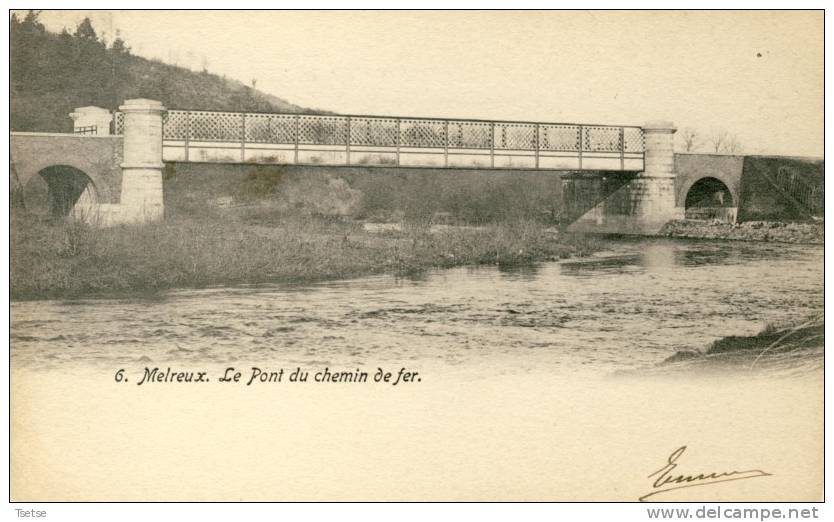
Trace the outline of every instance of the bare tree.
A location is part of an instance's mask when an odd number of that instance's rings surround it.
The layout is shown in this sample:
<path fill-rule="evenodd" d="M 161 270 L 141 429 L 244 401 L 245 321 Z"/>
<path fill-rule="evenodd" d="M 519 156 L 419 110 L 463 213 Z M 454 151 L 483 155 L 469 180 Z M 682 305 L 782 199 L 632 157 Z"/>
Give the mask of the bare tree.
<path fill-rule="evenodd" d="M 719 154 L 737 154 L 743 152 L 743 145 L 737 136 L 728 132 L 724 129 L 720 129 L 712 132 L 709 140 L 709 144 L 712 152 Z"/>
<path fill-rule="evenodd" d="M 729 138 L 729 135 L 727 131 L 723 129 L 713 130 L 709 139 L 710 147 L 714 153 L 721 153 L 724 146 L 726 142 Z"/>
<path fill-rule="evenodd" d="M 700 135 L 695 129 L 690 127 L 686 127 L 681 131 L 680 135 L 683 146 L 683 152 L 695 152 L 700 145 Z"/>
<path fill-rule="evenodd" d="M 709 144 L 712 152 L 719 154 L 737 154 L 743 151 L 742 144 L 736 135 L 730 133 L 724 129 L 719 129 L 712 132 L 709 140 Z"/>
<path fill-rule="evenodd" d="M 722 147 L 722 152 L 726 154 L 737 154 L 742 152 L 743 148 L 741 143 L 738 138 L 734 135 L 730 135 L 725 141 Z"/>

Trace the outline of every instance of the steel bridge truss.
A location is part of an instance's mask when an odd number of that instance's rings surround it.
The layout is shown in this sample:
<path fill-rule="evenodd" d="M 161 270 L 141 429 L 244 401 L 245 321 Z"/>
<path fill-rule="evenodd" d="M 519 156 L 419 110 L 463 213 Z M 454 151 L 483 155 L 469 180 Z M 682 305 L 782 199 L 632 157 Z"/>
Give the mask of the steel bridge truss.
<path fill-rule="evenodd" d="M 639 171 L 643 169 L 644 137 L 641 127 L 599 125 L 395 117 L 226 112 L 186 110 L 168 110 L 163 122 L 163 159 L 168 161 L 359 166 L 399 166 L 408 167 Z M 121 135 L 124 119 L 122 113 L 115 113 L 114 132 Z"/>

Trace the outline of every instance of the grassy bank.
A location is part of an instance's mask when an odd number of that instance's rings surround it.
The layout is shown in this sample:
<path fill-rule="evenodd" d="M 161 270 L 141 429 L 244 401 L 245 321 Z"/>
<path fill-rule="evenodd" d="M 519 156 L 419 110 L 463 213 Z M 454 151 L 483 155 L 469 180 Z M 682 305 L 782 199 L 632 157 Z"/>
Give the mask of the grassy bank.
<path fill-rule="evenodd" d="M 787 373 L 800 373 L 822 368 L 824 345 L 824 317 L 820 316 L 811 317 L 800 323 L 789 325 L 769 325 L 755 336 L 731 336 L 722 338 L 714 342 L 703 351 L 687 351 L 679 352 L 665 360 L 660 367 L 664 371 L 671 369 L 679 369 L 689 371 L 695 369 L 715 371 L 730 370 L 744 370 L 751 371 L 760 370 L 779 371 Z"/>
<path fill-rule="evenodd" d="M 25 214 L 13 214 L 11 240 L 11 298 L 17 300 L 151 292 L 171 288 L 263 283 L 302 283 L 383 273 L 414 275 L 429 269 L 468 265 L 520 265 L 584 254 L 596 249 L 593 242 L 580 236 L 560 236 L 553 230 L 529 220 L 517 220 L 475 228 L 453 228 L 432 232 L 426 222 L 406 222 L 400 231 L 367 232 L 360 222 L 335 218 L 293 216 L 249 209 L 199 219 L 183 216 L 152 225 L 96 229 L 77 223 L 52 224 Z"/>

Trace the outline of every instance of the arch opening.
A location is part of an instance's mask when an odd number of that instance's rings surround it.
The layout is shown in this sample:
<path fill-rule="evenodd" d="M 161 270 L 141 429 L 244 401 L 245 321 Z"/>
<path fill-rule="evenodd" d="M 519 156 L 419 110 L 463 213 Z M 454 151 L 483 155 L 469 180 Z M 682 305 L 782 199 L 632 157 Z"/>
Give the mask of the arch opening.
<path fill-rule="evenodd" d="M 685 204 L 685 215 L 686 219 L 710 220 L 715 219 L 732 223 L 736 222 L 737 203 L 734 199 L 732 193 L 726 184 L 717 178 L 706 177 L 700 179 L 692 185 L 686 193 Z"/>
<path fill-rule="evenodd" d="M 96 211 L 98 204 L 98 195 L 95 185 L 89 176 L 81 170 L 74 167 L 63 165 L 55 165 L 43 169 L 38 172 L 38 176 L 33 176 L 25 188 L 23 197 L 27 212 L 33 213 L 46 217 L 51 220 L 62 220 L 68 217 L 87 219 Z"/>

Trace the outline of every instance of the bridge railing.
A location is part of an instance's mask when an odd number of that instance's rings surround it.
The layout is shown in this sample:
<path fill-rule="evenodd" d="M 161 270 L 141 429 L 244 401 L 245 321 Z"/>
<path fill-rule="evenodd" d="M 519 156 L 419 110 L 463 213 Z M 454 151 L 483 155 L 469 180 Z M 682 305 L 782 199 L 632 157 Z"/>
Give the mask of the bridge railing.
<path fill-rule="evenodd" d="M 368 116 L 348 116 L 177 110 L 168 110 L 163 122 L 163 157 L 168 161 L 395 166 L 478 168 L 643 170 L 644 139 L 641 127 L 577 124 Z M 114 131 L 120 134 L 123 118 L 117 112 L 114 117 Z"/>
<path fill-rule="evenodd" d="M 73 129 L 73 134 L 84 135 L 98 135 L 98 125 L 89 125 L 87 126 L 80 126 Z"/>

